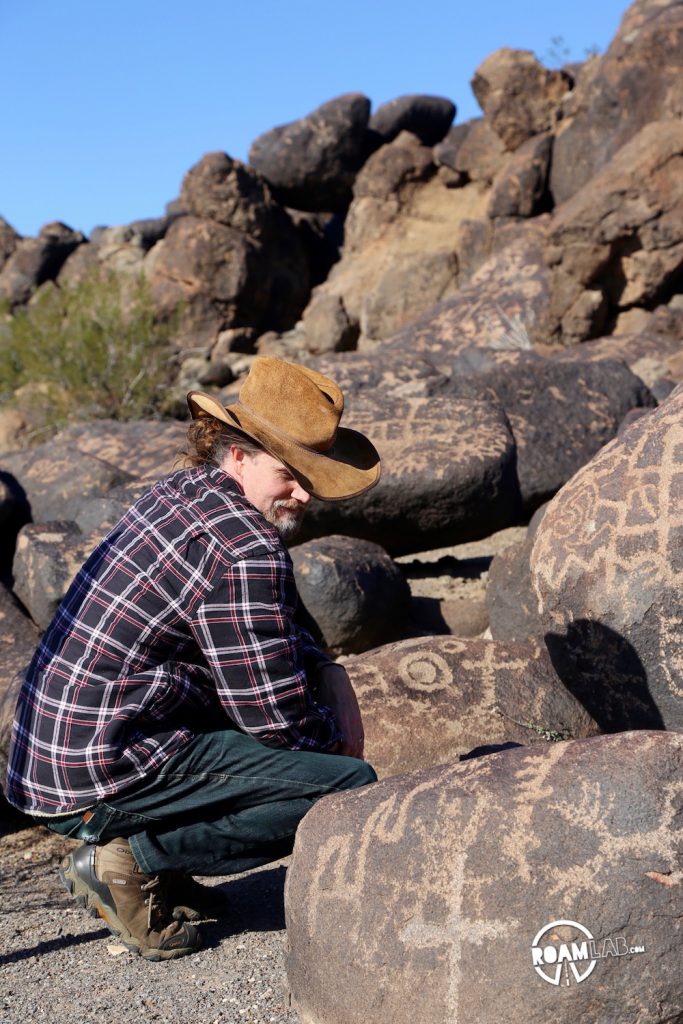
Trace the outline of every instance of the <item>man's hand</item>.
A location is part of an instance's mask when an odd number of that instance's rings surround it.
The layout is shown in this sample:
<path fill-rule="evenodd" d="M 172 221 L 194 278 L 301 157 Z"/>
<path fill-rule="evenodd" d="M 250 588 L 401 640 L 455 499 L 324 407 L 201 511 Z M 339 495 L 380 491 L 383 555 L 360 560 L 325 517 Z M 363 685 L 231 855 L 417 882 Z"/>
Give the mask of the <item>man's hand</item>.
<path fill-rule="evenodd" d="M 341 665 L 329 663 L 320 667 L 316 675 L 317 681 L 317 700 L 331 709 L 342 734 L 342 740 L 333 748 L 332 752 L 363 759 L 364 743 L 364 733 L 361 714 L 355 693 L 345 669 Z"/>

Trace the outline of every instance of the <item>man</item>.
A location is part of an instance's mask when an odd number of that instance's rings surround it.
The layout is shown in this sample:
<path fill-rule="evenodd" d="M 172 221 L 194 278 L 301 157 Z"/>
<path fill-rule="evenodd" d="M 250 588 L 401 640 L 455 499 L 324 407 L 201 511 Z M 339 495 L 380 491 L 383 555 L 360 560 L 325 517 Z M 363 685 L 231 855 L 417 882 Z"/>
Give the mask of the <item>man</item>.
<path fill-rule="evenodd" d="M 344 399 L 334 382 L 313 371 L 272 358 L 256 358 L 235 405 L 225 407 L 204 392 L 190 392 L 189 468 L 158 482 L 127 512 L 79 571 L 31 663 L 18 701 L 9 760 L 7 794 L 11 802 L 58 832 L 84 841 L 60 866 L 60 879 L 80 904 L 99 916 L 127 948 L 151 960 L 175 958 L 200 947 L 197 927 L 211 892 L 190 876 L 234 874 L 290 853 L 298 821 L 321 795 L 373 782 L 377 776 L 363 760 L 363 722 L 346 671 L 329 660 L 295 619 L 297 598 L 291 561 L 283 541 L 294 535 L 311 496 L 333 500 L 364 492 L 379 480 L 379 457 L 366 437 L 338 426 Z"/>

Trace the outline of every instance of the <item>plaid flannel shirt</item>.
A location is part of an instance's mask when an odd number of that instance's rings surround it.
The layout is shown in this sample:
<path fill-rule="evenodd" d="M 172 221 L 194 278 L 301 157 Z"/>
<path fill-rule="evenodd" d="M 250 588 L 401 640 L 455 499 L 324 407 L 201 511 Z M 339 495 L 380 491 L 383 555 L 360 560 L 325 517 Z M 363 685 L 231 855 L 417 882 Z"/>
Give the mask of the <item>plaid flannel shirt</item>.
<path fill-rule="evenodd" d="M 86 808 L 153 772 L 201 730 L 233 726 L 269 745 L 318 751 L 331 747 L 340 737 L 330 709 L 316 703 L 309 683 L 318 665 L 328 660 L 307 632 L 294 622 L 297 598 L 291 560 L 277 533 L 243 495 L 239 485 L 219 469 L 205 467 L 178 472 L 154 485 L 122 518 L 80 569 L 35 654 L 21 690 L 14 723 L 7 778 L 7 796 L 13 804 L 34 814 L 59 814 Z"/>

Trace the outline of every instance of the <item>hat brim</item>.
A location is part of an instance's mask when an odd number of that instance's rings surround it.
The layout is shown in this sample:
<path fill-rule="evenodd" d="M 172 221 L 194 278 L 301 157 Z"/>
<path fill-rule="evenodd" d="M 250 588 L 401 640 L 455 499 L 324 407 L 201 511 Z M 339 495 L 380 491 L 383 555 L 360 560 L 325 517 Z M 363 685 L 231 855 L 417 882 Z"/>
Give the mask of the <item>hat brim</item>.
<path fill-rule="evenodd" d="M 363 434 L 348 428 L 338 428 L 334 445 L 325 452 L 318 452 L 275 430 L 238 403 L 225 407 L 217 400 L 204 392 L 192 391 L 186 396 L 193 419 L 207 414 L 218 419 L 255 441 L 286 465 L 305 489 L 316 498 L 329 501 L 342 500 L 360 495 L 377 484 L 381 473 L 380 457 L 373 445 Z"/>

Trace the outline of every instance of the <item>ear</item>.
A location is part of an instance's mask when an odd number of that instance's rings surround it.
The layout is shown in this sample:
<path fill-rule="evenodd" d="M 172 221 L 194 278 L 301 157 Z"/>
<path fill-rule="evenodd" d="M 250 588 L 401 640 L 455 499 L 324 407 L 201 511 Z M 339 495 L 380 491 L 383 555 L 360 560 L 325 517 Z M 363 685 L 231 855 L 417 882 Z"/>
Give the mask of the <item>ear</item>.
<path fill-rule="evenodd" d="M 246 455 L 245 451 L 237 445 L 230 445 L 230 453 L 236 476 L 241 479 L 243 475 Z"/>

